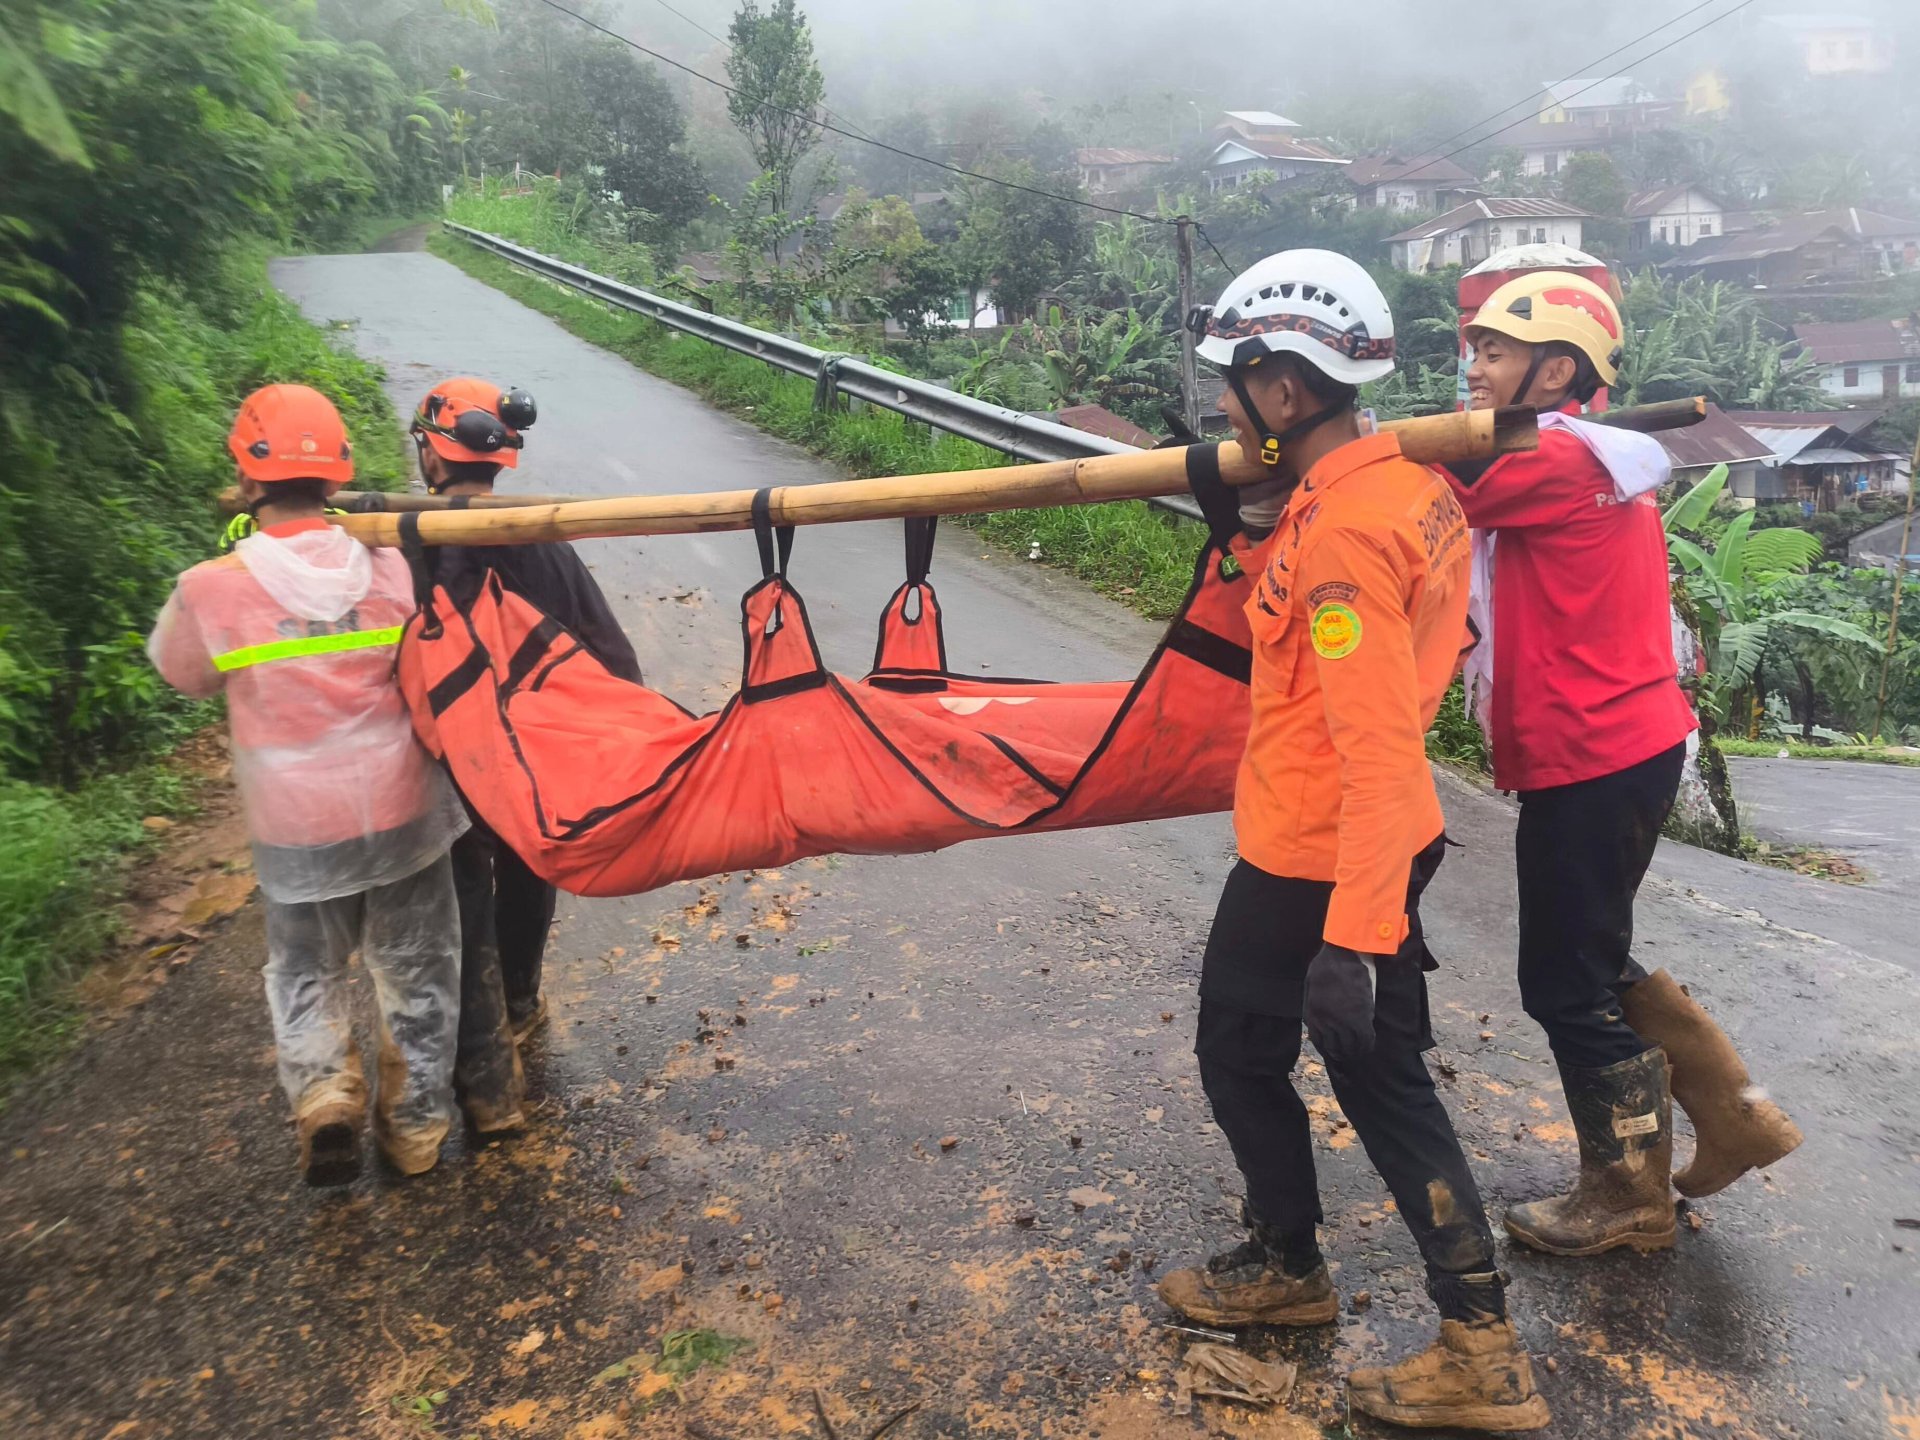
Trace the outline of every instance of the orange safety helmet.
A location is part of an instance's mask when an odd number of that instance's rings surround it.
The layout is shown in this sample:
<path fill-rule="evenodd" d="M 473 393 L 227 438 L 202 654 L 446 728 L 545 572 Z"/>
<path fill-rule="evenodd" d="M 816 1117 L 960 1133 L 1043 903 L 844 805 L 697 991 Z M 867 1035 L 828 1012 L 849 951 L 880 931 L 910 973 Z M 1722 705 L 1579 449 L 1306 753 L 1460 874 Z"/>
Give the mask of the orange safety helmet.
<path fill-rule="evenodd" d="M 312 479 L 336 483 L 350 482 L 354 475 L 352 449 L 343 420 L 330 400 L 320 392 L 303 384 L 271 384 L 254 391 L 242 402 L 227 443 L 243 477 L 262 483 Z"/>
<path fill-rule="evenodd" d="M 449 462 L 479 462 L 514 468 L 523 442 L 520 432 L 533 424 L 538 412 L 531 394 L 517 388 L 503 390 L 498 385 L 471 377 L 458 377 L 438 383 L 422 400 L 410 425 L 413 434 Z"/>

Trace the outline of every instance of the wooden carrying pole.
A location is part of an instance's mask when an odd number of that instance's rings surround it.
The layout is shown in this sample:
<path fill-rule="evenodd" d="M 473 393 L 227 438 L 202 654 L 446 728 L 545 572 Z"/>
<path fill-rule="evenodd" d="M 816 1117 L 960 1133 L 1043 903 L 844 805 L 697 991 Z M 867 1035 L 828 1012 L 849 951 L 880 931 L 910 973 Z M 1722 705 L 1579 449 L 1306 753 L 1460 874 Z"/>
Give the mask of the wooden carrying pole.
<path fill-rule="evenodd" d="M 1229 442 L 987 469 L 773 487 L 766 517 L 775 526 L 977 513 L 1189 494 L 1188 466 L 1216 449 L 1221 478 L 1234 486 L 1266 479 L 1266 469 Z M 418 513 L 419 540 L 426 545 L 516 544 L 626 536 L 733 531 L 753 528 L 753 489 L 699 494 L 623 497 L 568 503 Z M 1400 436 L 1404 454 L 1420 463 L 1456 463 L 1538 448 L 1538 433 L 1531 409 L 1513 407 L 1389 422 L 1381 427 Z M 335 522 L 365 544 L 392 547 L 401 544 L 401 515 L 376 512 L 335 517 Z"/>
<path fill-rule="evenodd" d="M 1681 428 L 1697 423 L 1705 415 L 1705 399 L 1696 397 L 1601 412 L 1589 418 L 1614 427 L 1650 432 Z M 341 491 L 331 503 L 353 511 L 396 513 L 440 511 L 456 508 L 450 497 L 419 492 L 369 492 Z M 603 501 L 609 497 L 561 494 L 506 493 L 469 496 L 459 508 L 494 509 L 567 505 Z M 246 508 L 237 487 L 230 487 L 218 498 L 221 514 L 232 516 Z M 1416 436 L 1403 437 L 1403 445 L 1419 446 L 1423 442 Z M 1386 422 L 1382 428 L 1399 431 L 1407 422 Z M 1422 458 L 1410 449 L 1413 458 Z"/>

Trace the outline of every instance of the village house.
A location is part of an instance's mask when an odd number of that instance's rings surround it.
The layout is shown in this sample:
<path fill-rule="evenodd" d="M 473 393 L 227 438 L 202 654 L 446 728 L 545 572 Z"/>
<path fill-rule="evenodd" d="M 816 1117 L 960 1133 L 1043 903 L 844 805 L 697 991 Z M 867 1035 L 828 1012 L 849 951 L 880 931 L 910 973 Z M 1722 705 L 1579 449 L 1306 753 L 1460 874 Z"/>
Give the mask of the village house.
<path fill-rule="evenodd" d="M 1663 269 L 1774 290 L 1856 284 L 1920 266 L 1920 222 L 1851 207 L 1772 218 L 1745 230 L 1702 238 L 1662 264 Z M 1734 223 L 1729 215 L 1722 228 Z"/>
<path fill-rule="evenodd" d="M 1895 56 L 1891 39 L 1879 33 L 1871 20 L 1855 15 L 1785 14 L 1766 17 L 1765 23 L 1785 33 L 1798 52 L 1807 75 L 1821 77 L 1886 73 L 1892 69 Z"/>
<path fill-rule="evenodd" d="M 1669 457 L 1674 481 L 1682 491 L 1706 476 L 1717 464 L 1728 466 L 1728 490 L 1745 509 L 1760 501 L 1784 499 L 1784 495 L 1766 493 L 1782 484 L 1778 471 L 1764 468 L 1778 458 L 1768 446 L 1716 405 L 1709 403 L 1704 418 L 1692 426 L 1653 434 Z"/>
<path fill-rule="evenodd" d="M 1556 176 L 1576 154 L 1607 153 L 1627 145 L 1634 136 L 1669 122 L 1681 108 L 1677 102 L 1660 99 L 1628 76 L 1576 79 L 1544 84 L 1535 115 L 1501 135 L 1499 144 L 1521 151 L 1524 174 Z"/>
<path fill-rule="evenodd" d="M 1092 195 L 1111 195 L 1152 190 L 1159 177 L 1174 161 L 1174 156 L 1154 151 L 1122 148 L 1080 148 L 1073 153 L 1081 185 Z"/>
<path fill-rule="evenodd" d="M 1406 157 L 1388 153 L 1363 156 L 1352 161 L 1342 175 L 1352 189 L 1356 207 L 1424 213 L 1448 210 L 1483 193 L 1476 176 L 1448 158 L 1418 155 Z"/>
<path fill-rule="evenodd" d="M 1491 197 L 1467 202 L 1446 213 L 1385 239 L 1393 267 L 1422 274 L 1450 265 L 1470 266 L 1509 246 L 1552 243 L 1580 249 L 1584 222 L 1594 217 L 1579 208 L 1558 200 L 1532 197 Z"/>
<path fill-rule="evenodd" d="M 1732 418 L 1774 457 L 1761 463 L 1754 482 L 1757 503 L 1797 502 L 1816 513 L 1854 507 L 1861 495 L 1887 491 L 1895 482 L 1895 457 L 1876 451 L 1859 437 L 1885 414 L 1879 409 L 1801 412 L 1732 412 Z"/>
<path fill-rule="evenodd" d="M 1803 353 L 1818 363 L 1821 391 L 1839 401 L 1896 401 L 1920 396 L 1920 317 L 1912 314 L 1902 318 L 1843 322 L 1795 324 L 1793 334 Z"/>
<path fill-rule="evenodd" d="M 1630 198 L 1625 213 L 1631 225 L 1628 243 L 1629 253 L 1642 253 L 1655 244 L 1684 248 L 1699 240 L 1726 233 L 1725 212 L 1720 204 L 1695 185 L 1678 185 L 1640 192 Z"/>

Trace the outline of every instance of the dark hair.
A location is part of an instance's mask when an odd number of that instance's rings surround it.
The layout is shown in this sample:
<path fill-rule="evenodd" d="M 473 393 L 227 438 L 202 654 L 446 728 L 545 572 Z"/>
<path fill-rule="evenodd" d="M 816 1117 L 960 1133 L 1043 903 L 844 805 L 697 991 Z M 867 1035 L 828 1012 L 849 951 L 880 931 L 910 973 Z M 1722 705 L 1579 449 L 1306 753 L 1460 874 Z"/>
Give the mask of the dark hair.
<path fill-rule="evenodd" d="M 1589 356 L 1577 346 L 1563 341 L 1549 341 L 1541 344 L 1538 351 L 1543 358 L 1565 357 L 1573 360 L 1575 365 L 1574 376 L 1566 389 L 1570 397 L 1584 404 L 1596 394 L 1602 383 Z"/>
<path fill-rule="evenodd" d="M 332 482 L 316 478 L 301 478 L 263 483 L 264 493 L 256 503 L 260 505 L 325 505 L 328 487 Z"/>
<path fill-rule="evenodd" d="M 481 461 L 452 461 L 441 457 L 442 476 L 437 485 L 431 484 L 429 488 L 436 490 L 455 483 L 476 483 L 493 484 L 503 466 L 497 463 Z"/>
<path fill-rule="evenodd" d="M 1282 352 L 1276 357 L 1308 393 L 1324 407 L 1351 406 L 1357 403 L 1359 393 L 1357 387 L 1335 379 L 1294 352 Z"/>

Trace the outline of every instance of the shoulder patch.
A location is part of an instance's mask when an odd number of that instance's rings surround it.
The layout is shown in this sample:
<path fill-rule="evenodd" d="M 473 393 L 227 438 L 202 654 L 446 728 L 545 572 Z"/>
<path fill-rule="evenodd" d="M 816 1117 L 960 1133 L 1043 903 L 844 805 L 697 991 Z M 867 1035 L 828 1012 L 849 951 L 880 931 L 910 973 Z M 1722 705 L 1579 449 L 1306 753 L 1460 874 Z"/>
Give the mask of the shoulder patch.
<path fill-rule="evenodd" d="M 1362 638 L 1362 622 L 1357 612 L 1343 602 L 1329 601 L 1320 604 L 1312 610 L 1310 629 L 1311 642 L 1317 654 L 1325 659 L 1334 660 L 1344 658 L 1358 648 Z"/>
<path fill-rule="evenodd" d="M 1317 607 L 1327 602 L 1350 601 L 1359 593 L 1359 587 L 1349 582 L 1335 581 L 1328 581 L 1314 587 L 1306 596 L 1309 607 Z"/>

